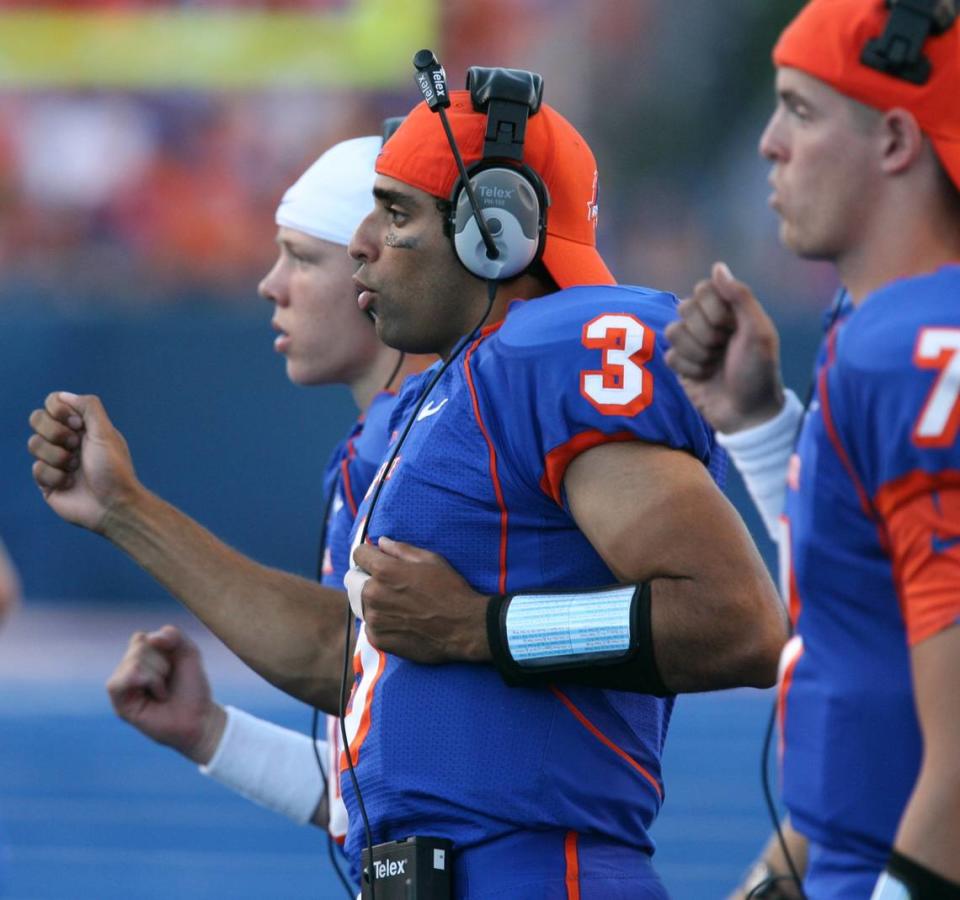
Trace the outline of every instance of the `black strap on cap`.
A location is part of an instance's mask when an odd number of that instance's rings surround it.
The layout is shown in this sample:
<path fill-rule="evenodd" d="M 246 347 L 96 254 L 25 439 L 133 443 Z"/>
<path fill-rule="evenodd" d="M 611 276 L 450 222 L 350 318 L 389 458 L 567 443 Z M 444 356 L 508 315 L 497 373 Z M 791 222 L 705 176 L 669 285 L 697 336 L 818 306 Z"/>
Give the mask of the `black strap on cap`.
<path fill-rule="evenodd" d="M 861 63 L 897 78 L 916 84 L 924 84 L 929 80 L 932 65 L 922 53 L 923 44 L 929 36 L 942 34 L 952 25 L 958 15 L 957 0 L 887 0 L 887 5 L 892 10 L 883 34 L 868 41 L 861 54 Z"/>
<path fill-rule="evenodd" d="M 523 70 L 500 68 L 469 67 L 465 86 L 470 91 L 473 108 L 479 112 L 487 112 L 487 125 L 484 147 L 483 159 L 508 159 L 522 162 L 527 118 L 539 111 L 542 102 L 543 80 L 539 74 Z"/>
<path fill-rule="evenodd" d="M 382 140 L 385 144 L 398 129 L 405 119 L 404 115 L 385 118 L 382 125 Z"/>

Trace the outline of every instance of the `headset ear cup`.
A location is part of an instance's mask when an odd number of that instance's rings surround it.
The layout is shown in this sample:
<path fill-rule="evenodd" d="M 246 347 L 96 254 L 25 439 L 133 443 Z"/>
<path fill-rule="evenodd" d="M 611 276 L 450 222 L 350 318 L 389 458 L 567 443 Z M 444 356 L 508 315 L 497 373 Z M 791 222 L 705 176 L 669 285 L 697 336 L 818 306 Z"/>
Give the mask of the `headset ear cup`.
<path fill-rule="evenodd" d="M 489 258 L 466 191 L 458 187 L 454 192 L 452 238 L 456 255 L 468 271 L 480 278 L 503 280 L 519 275 L 537 258 L 542 240 L 542 210 L 539 196 L 528 177 L 519 170 L 498 165 L 473 172 L 470 179 L 482 215 L 499 253 L 496 259 Z"/>

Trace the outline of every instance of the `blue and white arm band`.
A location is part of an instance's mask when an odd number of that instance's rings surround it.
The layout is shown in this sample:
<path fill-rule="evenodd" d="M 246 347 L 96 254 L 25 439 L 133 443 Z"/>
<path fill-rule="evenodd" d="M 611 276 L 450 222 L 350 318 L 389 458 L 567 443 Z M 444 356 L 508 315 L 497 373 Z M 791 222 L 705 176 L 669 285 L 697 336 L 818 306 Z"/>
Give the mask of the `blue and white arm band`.
<path fill-rule="evenodd" d="M 487 612 L 488 638 L 494 663 L 507 683 L 514 686 L 538 686 L 556 682 L 564 682 L 664 696 L 670 693 L 663 683 L 655 662 L 650 622 L 650 586 L 646 583 L 614 586 L 590 591 L 529 593 L 495 596 L 490 599 Z"/>
<path fill-rule="evenodd" d="M 793 391 L 786 389 L 784 407 L 774 418 L 757 426 L 733 434 L 717 433 L 717 442 L 728 452 L 760 514 L 772 539 L 778 542 L 780 530 L 779 518 L 783 511 L 785 502 L 787 469 L 794 447 L 797 433 L 803 414 L 803 406 Z"/>

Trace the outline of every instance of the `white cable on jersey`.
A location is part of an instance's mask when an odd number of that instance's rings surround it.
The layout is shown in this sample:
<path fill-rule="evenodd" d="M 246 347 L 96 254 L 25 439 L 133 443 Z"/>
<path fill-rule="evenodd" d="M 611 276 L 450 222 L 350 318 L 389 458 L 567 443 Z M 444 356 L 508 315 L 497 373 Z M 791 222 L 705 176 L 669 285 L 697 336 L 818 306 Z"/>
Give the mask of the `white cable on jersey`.
<path fill-rule="evenodd" d="M 797 431 L 803 415 L 803 406 L 793 391 L 786 389 L 784 407 L 773 419 L 754 427 L 733 434 L 717 433 L 717 442 L 728 452 L 733 463 L 742 477 L 750 495 L 763 520 L 769 534 L 776 543 L 780 537 L 780 517 L 785 503 L 787 468 L 794 448 Z"/>

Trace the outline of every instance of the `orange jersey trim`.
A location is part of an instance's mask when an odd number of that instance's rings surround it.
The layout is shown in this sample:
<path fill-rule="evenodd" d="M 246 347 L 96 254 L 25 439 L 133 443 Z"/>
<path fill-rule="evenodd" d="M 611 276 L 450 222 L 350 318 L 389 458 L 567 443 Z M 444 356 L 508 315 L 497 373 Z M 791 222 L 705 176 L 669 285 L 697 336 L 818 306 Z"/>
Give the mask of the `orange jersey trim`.
<path fill-rule="evenodd" d="M 368 689 L 356 734 L 350 744 L 350 752 L 354 766 L 358 765 L 360 749 L 369 731 L 371 723 L 372 706 L 376 688 L 386 664 L 386 654 L 378 650 L 370 645 L 377 655 L 377 667 Z M 340 769 L 341 773 L 349 768 L 346 752 L 341 751 Z M 355 668 L 360 665 L 359 658 L 359 652 L 355 656 Z"/>
<path fill-rule="evenodd" d="M 821 369 L 818 379 L 818 392 L 823 420 L 829 440 L 854 486 L 863 512 L 872 521 L 876 521 L 876 514 L 869 501 L 869 497 L 858 476 L 841 442 L 833 420 L 827 380 L 827 368 L 833 364 L 835 358 L 836 330 L 830 332 L 827 349 L 828 357 L 827 364 Z"/>
<path fill-rule="evenodd" d="M 786 514 L 782 514 L 779 518 L 781 526 L 780 539 L 778 543 L 778 549 L 782 599 L 786 603 L 790 622 L 793 628 L 796 628 L 802 608 L 792 557 L 792 530 L 790 521 Z"/>
<path fill-rule="evenodd" d="M 623 431 L 610 434 L 595 430 L 590 430 L 578 434 L 549 452 L 546 457 L 544 471 L 540 481 L 540 488 L 558 504 L 562 507 L 562 486 L 567 468 L 577 456 L 588 450 L 605 443 L 620 442 L 639 439 L 633 432 Z"/>
<path fill-rule="evenodd" d="M 487 445 L 488 450 L 489 468 L 495 496 L 500 512 L 500 532 L 498 589 L 499 593 L 506 593 L 508 532 L 508 514 L 498 473 L 496 450 L 481 416 L 478 398 L 470 366 L 470 359 L 474 352 L 486 335 L 482 333 L 466 352 L 464 359 L 464 369 L 476 421 Z"/>
<path fill-rule="evenodd" d="M 567 900 L 580 900 L 579 871 L 578 849 L 577 844 L 578 834 L 573 831 L 568 831 L 565 837 L 564 848 L 566 867 L 566 884 Z"/>
<path fill-rule="evenodd" d="M 877 492 L 875 503 L 885 523 L 898 598 L 906 629 L 908 645 L 912 647 L 960 621 L 960 471 L 949 470 L 937 473 L 913 471 L 885 485 Z"/>
<path fill-rule="evenodd" d="M 347 440 L 345 457 L 341 462 L 341 479 L 342 491 L 352 516 L 356 518 L 358 508 L 358 504 L 355 498 L 349 471 L 349 463 L 356 458 L 356 453 L 355 438 L 352 437 Z M 358 424 L 365 425 L 366 412 L 363 412 L 358 419 Z"/>
<path fill-rule="evenodd" d="M 625 751 L 616 745 L 595 726 L 576 706 L 566 695 L 555 686 L 551 686 L 550 690 L 567 708 L 582 725 L 601 742 L 624 760 L 647 780 L 656 792 L 658 798 L 662 800 L 662 789 L 656 778 L 643 766 Z"/>
<path fill-rule="evenodd" d="M 777 691 L 777 717 L 781 755 L 785 747 L 786 741 L 785 723 L 786 719 L 786 706 L 795 670 L 803 654 L 803 641 L 799 635 L 793 635 L 782 648 L 779 664 L 779 673 Z"/>
<path fill-rule="evenodd" d="M 349 471 L 350 456 L 348 458 L 341 461 L 341 476 L 342 492 L 348 506 L 353 517 L 356 518 L 358 510 L 358 506 L 353 494 L 353 489 Z"/>

